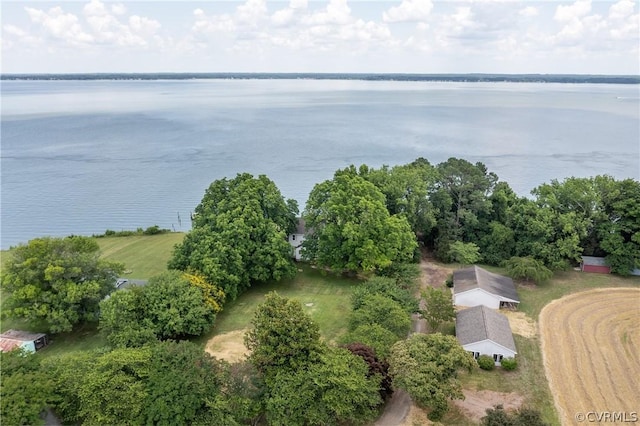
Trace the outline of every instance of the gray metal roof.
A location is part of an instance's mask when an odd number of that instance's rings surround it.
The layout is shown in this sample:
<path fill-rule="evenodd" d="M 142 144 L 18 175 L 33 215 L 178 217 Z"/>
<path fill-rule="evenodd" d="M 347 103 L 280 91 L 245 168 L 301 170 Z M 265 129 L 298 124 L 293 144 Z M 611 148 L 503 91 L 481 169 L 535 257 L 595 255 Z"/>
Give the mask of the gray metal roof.
<path fill-rule="evenodd" d="M 504 297 L 519 302 L 519 298 L 514 284 L 511 278 L 490 272 L 475 265 L 470 267 L 457 270 L 453 272 L 454 293 L 457 294 L 477 288 L 480 288 L 492 294 Z"/>
<path fill-rule="evenodd" d="M 462 310 L 457 313 L 456 320 L 456 336 L 461 345 L 479 342 L 487 339 L 492 341 L 516 352 L 516 348 L 510 326 L 507 317 L 483 305 L 479 305 L 474 307 Z"/>
<path fill-rule="evenodd" d="M 306 234 L 306 224 L 304 219 L 302 218 L 298 218 L 297 221 L 297 225 L 296 229 L 295 234 L 302 234 L 302 235 Z"/>
<path fill-rule="evenodd" d="M 582 256 L 582 262 L 584 265 L 603 266 L 608 266 L 605 261 L 605 258 L 603 257 L 586 256 Z"/>

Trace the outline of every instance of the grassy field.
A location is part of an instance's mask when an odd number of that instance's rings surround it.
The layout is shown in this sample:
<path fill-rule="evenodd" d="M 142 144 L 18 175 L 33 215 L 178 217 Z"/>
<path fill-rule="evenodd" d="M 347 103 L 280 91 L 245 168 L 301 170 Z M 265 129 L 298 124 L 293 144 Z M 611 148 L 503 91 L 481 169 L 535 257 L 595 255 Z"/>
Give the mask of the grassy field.
<path fill-rule="evenodd" d="M 323 338 L 328 341 L 335 341 L 346 332 L 347 320 L 347 315 L 350 311 L 350 296 L 358 281 L 344 278 L 322 272 L 303 264 L 298 264 L 298 274 L 292 279 L 279 282 L 256 285 L 243 294 L 236 300 L 227 304 L 224 309 L 218 316 L 214 328 L 206 335 L 198 339 L 203 343 L 213 336 L 247 328 L 257 307 L 264 299 L 265 294 L 271 291 L 276 291 L 282 296 L 294 299 L 301 303 L 305 312 L 318 324 Z"/>
<path fill-rule="evenodd" d="M 173 251 L 174 246 L 182 241 L 184 237 L 185 233 L 169 233 L 149 236 L 141 235 L 122 237 L 105 237 L 96 239 L 100 247 L 103 258 L 111 261 L 124 262 L 126 270 L 125 277 L 136 279 L 147 279 L 162 272 L 166 271 L 168 262 Z"/>

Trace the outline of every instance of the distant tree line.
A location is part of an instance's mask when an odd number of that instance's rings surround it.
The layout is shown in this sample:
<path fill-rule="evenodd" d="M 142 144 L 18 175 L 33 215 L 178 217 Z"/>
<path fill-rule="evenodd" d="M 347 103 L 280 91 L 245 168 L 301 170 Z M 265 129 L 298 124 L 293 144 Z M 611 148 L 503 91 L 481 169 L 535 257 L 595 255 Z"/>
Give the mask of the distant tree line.
<path fill-rule="evenodd" d="M 270 79 L 341 80 L 388 81 L 423 81 L 446 82 L 504 82 L 527 83 L 545 83 L 640 84 L 640 77 L 632 75 L 625 75 L 551 74 L 441 74 L 379 73 L 74 73 L 72 74 L 0 74 L 0 80 L 159 80 L 222 79 Z"/>

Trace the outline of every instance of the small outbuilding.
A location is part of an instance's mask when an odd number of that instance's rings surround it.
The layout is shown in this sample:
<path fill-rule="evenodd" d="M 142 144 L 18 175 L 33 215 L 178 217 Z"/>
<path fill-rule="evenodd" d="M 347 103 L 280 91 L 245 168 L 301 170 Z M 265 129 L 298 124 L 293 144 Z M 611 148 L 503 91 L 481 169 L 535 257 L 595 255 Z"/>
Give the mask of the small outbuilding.
<path fill-rule="evenodd" d="M 490 355 L 494 360 L 495 365 L 501 365 L 502 358 L 509 357 L 514 357 L 517 353 L 515 344 L 510 326 L 506 316 L 483 305 L 465 309 L 457 312 L 456 319 L 456 337 L 463 348 L 468 351 L 477 359 L 481 355 Z"/>
<path fill-rule="evenodd" d="M 289 243 L 292 247 L 292 254 L 294 258 L 298 261 L 302 260 L 302 256 L 301 252 L 302 244 L 305 239 L 306 231 L 305 220 L 302 218 L 297 218 L 297 226 L 295 231 L 289 235 L 288 239 Z"/>
<path fill-rule="evenodd" d="M 505 308 L 515 308 L 520 302 L 513 280 L 511 278 L 490 272 L 478 266 L 471 266 L 471 267 L 460 269 L 453 272 L 454 305 L 459 306 L 471 307 L 481 305 L 494 309 Z"/>
<path fill-rule="evenodd" d="M 18 348 L 21 348 L 26 351 L 34 353 L 47 345 L 48 341 L 46 334 L 42 333 L 34 333 L 17 330 L 8 330 L 0 335 L 0 351 L 5 352 Z"/>
<path fill-rule="evenodd" d="M 600 273 L 608 274 L 611 273 L 611 268 L 606 263 L 604 257 L 582 256 L 582 260 L 580 266 L 581 272 Z"/>

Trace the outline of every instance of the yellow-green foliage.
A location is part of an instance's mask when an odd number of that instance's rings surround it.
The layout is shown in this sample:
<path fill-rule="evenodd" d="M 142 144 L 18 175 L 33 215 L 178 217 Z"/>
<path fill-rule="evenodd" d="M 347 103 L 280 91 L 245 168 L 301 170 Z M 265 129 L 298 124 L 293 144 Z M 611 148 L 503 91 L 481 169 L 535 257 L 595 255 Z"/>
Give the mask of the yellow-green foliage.
<path fill-rule="evenodd" d="M 184 277 L 194 286 L 199 288 L 202 290 L 204 299 L 206 304 L 211 307 L 214 312 L 215 313 L 221 312 L 225 298 L 225 294 L 223 290 L 215 285 L 208 282 L 205 277 L 197 272 L 193 272 L 191 273 L 183 273 Z"/>

